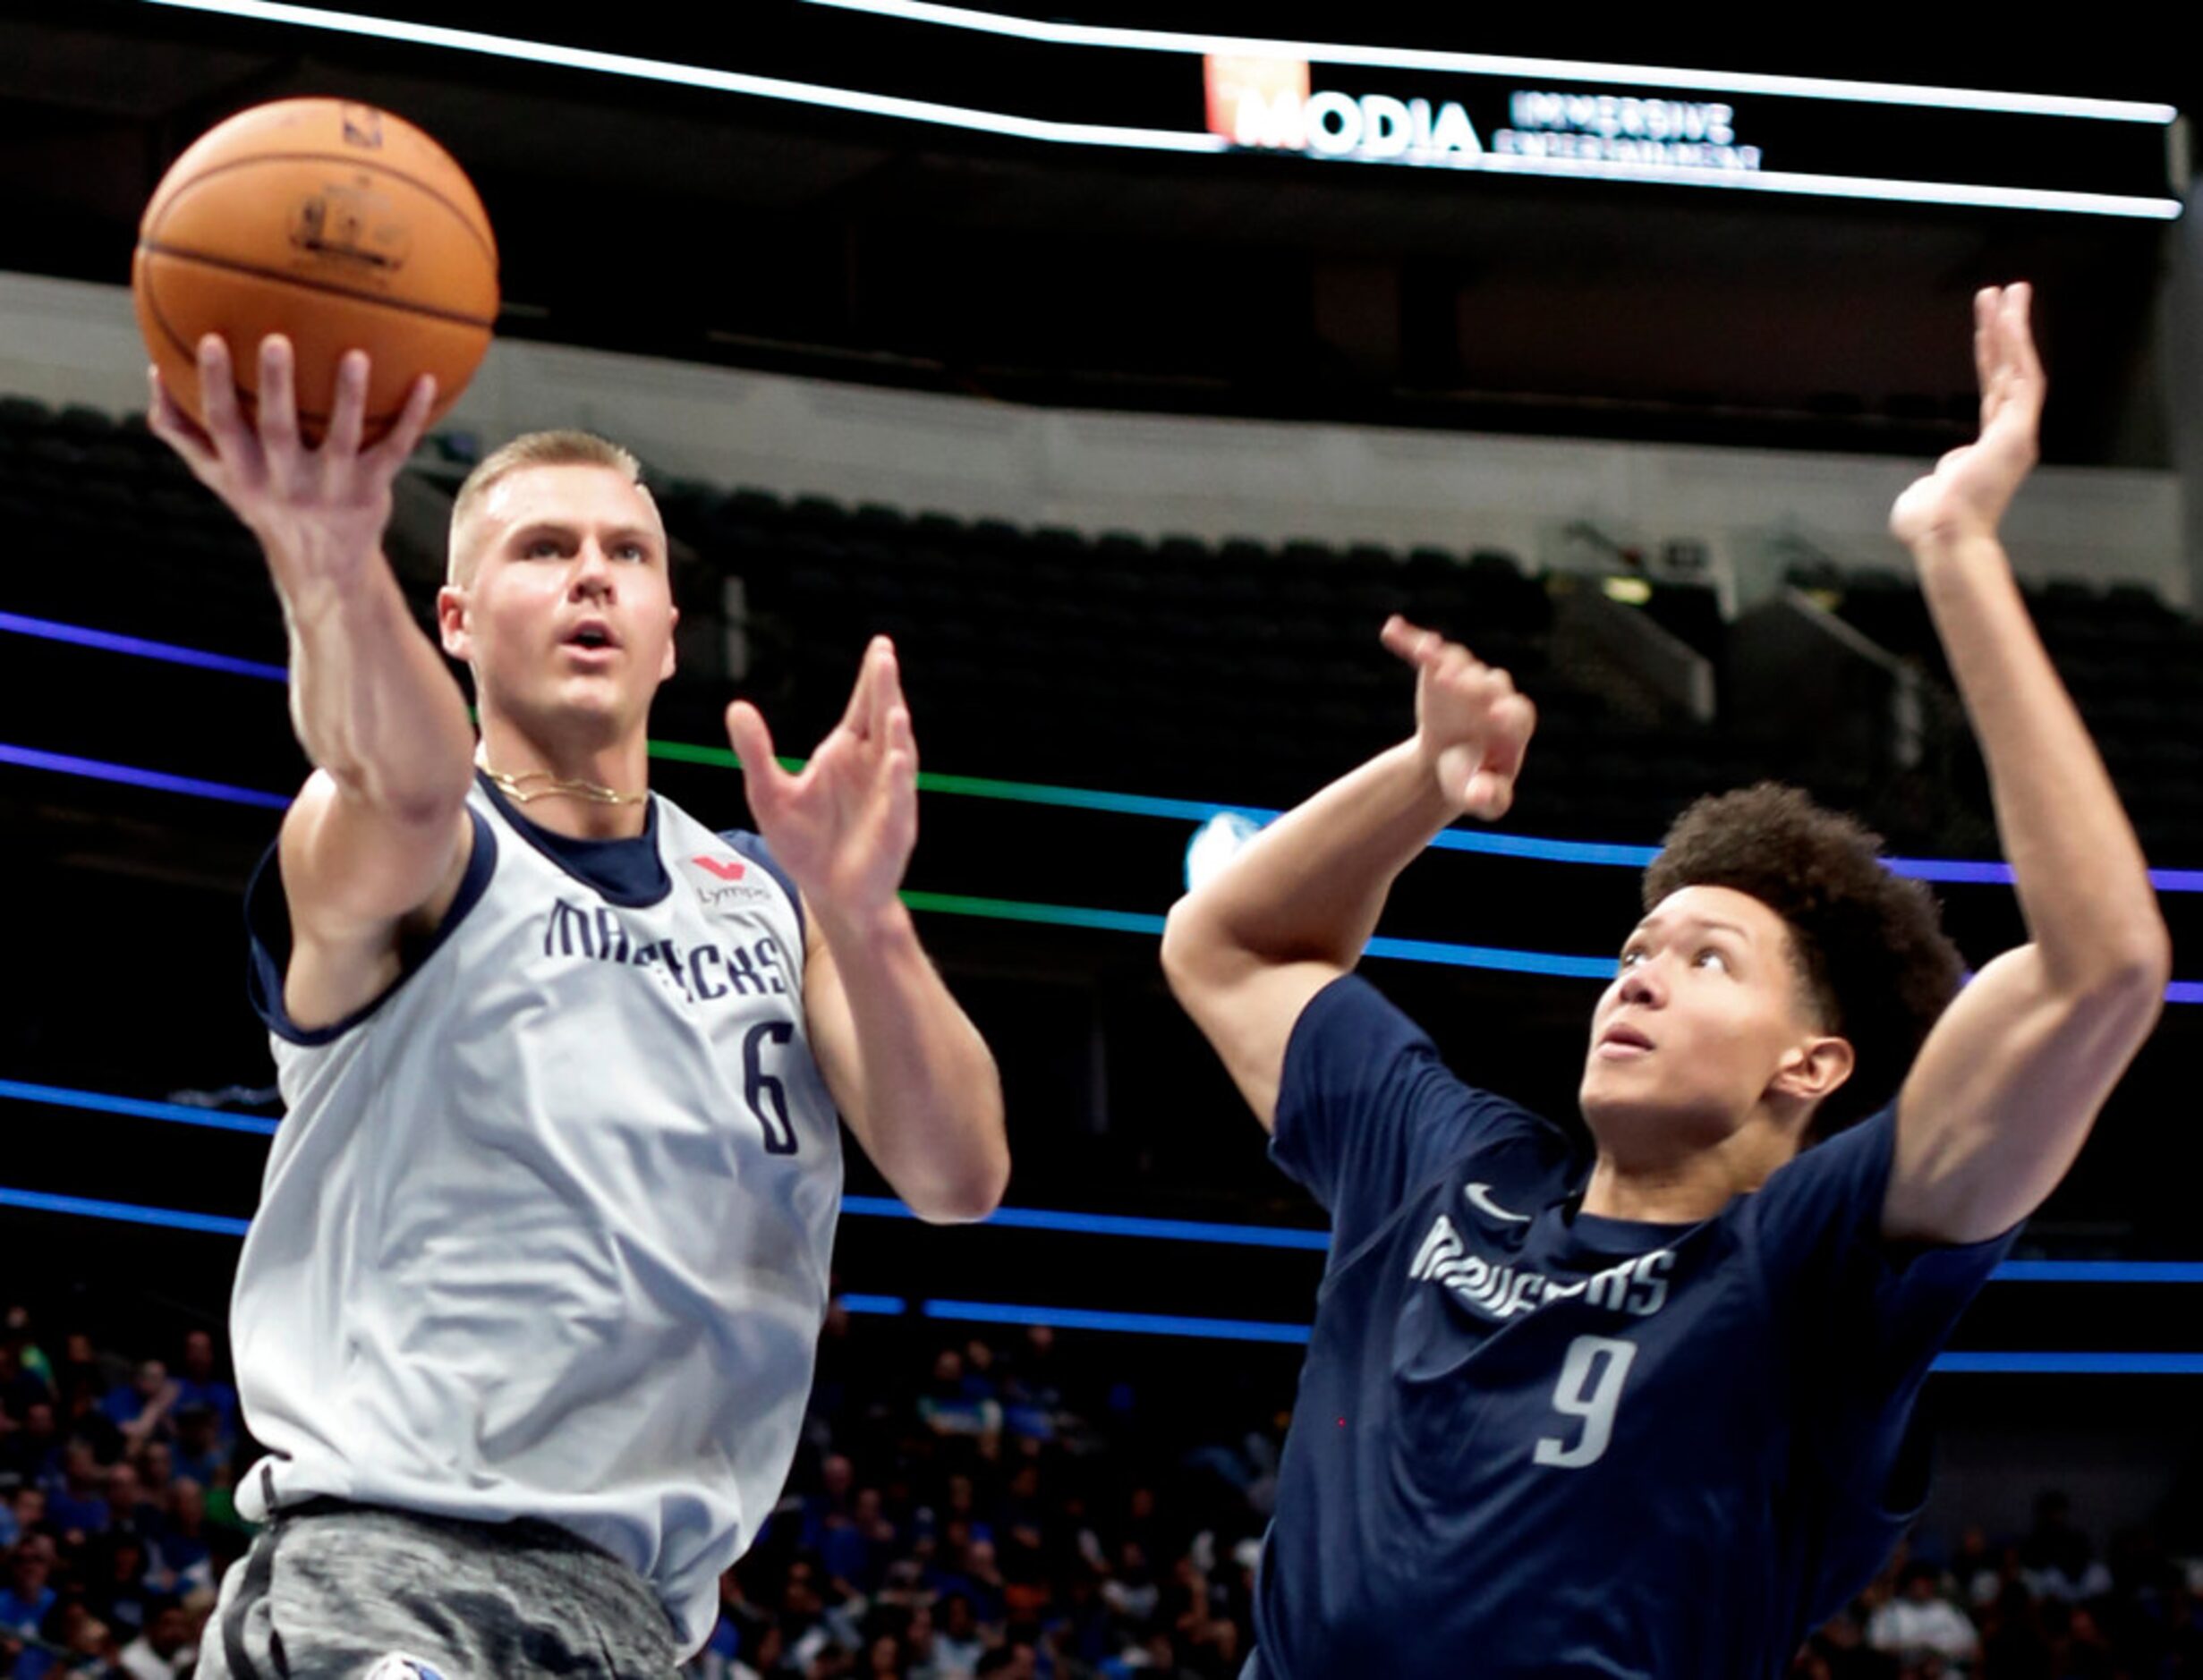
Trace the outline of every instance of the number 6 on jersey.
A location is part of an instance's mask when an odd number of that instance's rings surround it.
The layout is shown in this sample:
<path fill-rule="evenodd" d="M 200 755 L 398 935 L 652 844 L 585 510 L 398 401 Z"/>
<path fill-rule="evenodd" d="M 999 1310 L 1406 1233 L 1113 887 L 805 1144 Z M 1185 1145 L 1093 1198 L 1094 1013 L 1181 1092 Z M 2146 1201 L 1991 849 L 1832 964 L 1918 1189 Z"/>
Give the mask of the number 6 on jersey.
<path fill-rule="evenodd" d="M 1626 1379 L 1637 1350 L 1636 1343 L 1587 1335 L 1578 1336 L 1569 1346 L 1552 1397 L 1553 1407 L 1565 1415 L 1583 1419 L 1582 1434 L 1572 1447 L 1557 1437 L 1541 1438 L 1535 1444 L 1533 1461 L 1539 1465 L 1570 1469 L 1589 1466 L 1603 1455 L 1611 1441 L 1617 1407 Z"/>
<path fill-rule="evenodd" d="M 763 1133 L 766 1152 L 770 1155 L 793 1155 L 799 1148 L 782 1080 L 764 1071 L 762 1055 L 765 1046 L 783 1047 L 795 1036 L 793 1024 L 785 1021 L 770 1021 L 751 1027 L 744 1041 L 743 1051 L 745 1097 Z"/>

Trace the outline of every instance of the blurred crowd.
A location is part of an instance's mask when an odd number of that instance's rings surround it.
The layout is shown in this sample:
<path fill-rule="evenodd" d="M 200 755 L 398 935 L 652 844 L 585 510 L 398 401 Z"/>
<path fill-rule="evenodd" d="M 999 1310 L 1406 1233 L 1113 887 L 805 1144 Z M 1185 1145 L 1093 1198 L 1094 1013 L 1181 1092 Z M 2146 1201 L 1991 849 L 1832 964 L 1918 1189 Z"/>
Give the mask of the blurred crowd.
<path fill-rule="evenodd" d="M 685 1672 L 699 1680 L 952 1680 L 963 1676 L 1232 1680 L 1250 1649 L 1252 1591 L 1286 1422 L 1277 1373 L 1191 1367 L 1167 1349 L 1090 1336 L 1068 1350 L 1045 1328 L 952 1337 L 940 1323 L 853 1319 L 837 1304 L 827 1325 L 803 1445 L 786 1495 L 749 1555 L 723 1578 L 719 1628 Z M 0 1340 L 0 1676 L 172 1676 L 191 1674 L 223 1572 L 251 1541 L 229 1491 L 253 1453 L 214 1336 L 194 1328 L 161 1359 L 122 1359 L 80 1329 L 52 1335 L 16 1306 Z M 2025 1533 L 1916 1534 L 1859 1600 L 1813 1636 L 1793 1672 L 1817 1680 L 2203 1680 L 2203 1565 L 2177 1559 L 2141 1531 L 2099 1548 L 2059 1495 L 2045 1493 Z"/>
<path fill-rule="evenodd" d="M 2046 1490 L 2036 1500 L 2033 1525 L 2023 1534 L 2001 1538 L 1970 1526 L 1945 1550 L 1930 1535 L 1914 1533 L 1858 1602 L 1816 1634 L 1794 1670 L 1816 1680 L 2168 1680 L 2203 1676 L 2203 1561 L 2174 1557 L 2148 1527 L 2122 1532 L 2103 1553 L 2074 1522 L 2065 1495 Z"/>
<path fill-rule="evenodd" d="M 221 1369 L 214 1336 L 202 1328 L 183 1336 L 173 1367 L 157 1358 L 129 1362 L 78 1329 L 45 1342 L 25 1308 L 10 1306 L 0 1336 L 0 1674 L 25 1680 L 57 1674 L 133 1676 L 152 1680 L 190 1672 L 221 1572 L 250 1540 L 229 1500 L 242 1437 L 237 1393 Z"/>

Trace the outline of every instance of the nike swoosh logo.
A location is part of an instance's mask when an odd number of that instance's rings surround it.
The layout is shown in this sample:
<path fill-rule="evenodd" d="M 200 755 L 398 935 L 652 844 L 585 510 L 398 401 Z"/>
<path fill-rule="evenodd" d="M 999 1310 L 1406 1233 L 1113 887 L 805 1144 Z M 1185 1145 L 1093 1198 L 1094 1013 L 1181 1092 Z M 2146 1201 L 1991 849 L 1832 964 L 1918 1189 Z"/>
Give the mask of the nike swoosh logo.
<path fill-rule="evenodd" d="M 1484 1214 L 1505 1222 L 1529 1223 L 1530 1216 L 1512 1212 L 1500 1207 L 1490 1199 L 1488 1185 L 1483 1183 L 1470 1183 L 1465 1186 L 1464 1196 L 1469 1204 Z"/>

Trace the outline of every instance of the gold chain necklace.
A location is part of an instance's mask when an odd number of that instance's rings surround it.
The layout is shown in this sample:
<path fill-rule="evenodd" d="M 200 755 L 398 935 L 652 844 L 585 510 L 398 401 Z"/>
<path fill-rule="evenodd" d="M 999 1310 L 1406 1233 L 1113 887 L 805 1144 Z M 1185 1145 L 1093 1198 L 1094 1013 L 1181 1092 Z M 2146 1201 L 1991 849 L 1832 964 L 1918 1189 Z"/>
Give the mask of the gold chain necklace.
<path fill-rule="evenodd" d="M 484 762 L 482 767 L 485 774 L 512 802 L 523 806 L 539 799 L 569 796 L 591 803 L 612 806 L 639 805 L 647 800 L 647 793 L 623 793 L 605 785 L 581 779 L 558 777 L 542 770 L 532 770 L 515 775 L 500 771 Z"/>

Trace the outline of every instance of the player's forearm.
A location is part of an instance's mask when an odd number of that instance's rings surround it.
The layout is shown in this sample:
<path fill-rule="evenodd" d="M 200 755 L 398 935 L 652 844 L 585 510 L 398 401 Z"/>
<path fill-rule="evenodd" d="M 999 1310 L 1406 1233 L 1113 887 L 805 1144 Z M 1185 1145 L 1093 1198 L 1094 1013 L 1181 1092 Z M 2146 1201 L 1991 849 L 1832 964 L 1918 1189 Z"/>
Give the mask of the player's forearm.
<path fill-rule="evenodd" d="M 1444 799 L 1414 740 L 1389 750 L 1333 783 L 1269 826 L 1229 865 L 1182 900 L 1171 912 L 1165 940 L 1165 964 L 1197 963 L 1204 955 L 1225 953 L 1272 963 L 1317 960 L 1351 968 L 1372 937 L 1395 878 L 1458 813 Z"/>
<path fill-rule="evenodd" d="M 862 1113 L 866 1151 L 906 1202 L 923 1218 L 938 1222 L 973 1221 L 992 1213 L 1008 1184 L 1009 1160 L 999 1078 L 991 1053 L 923 950 L 908 912 L 897 902 L 864 925 L 848 922 L 814 907 L 819 931 L 828 943 L 853 1023 L 854 1102 Z"/>
<path fill-rule="evenodd" d="M 2031 624 L 2003 547 L 1993 535 L 1971 534 L 1922 541 L 1915 549 L 1923 590 L 1988 768 L 1998 829 L 2029 929 L 2054 984 L 2076 991 L 2129 983 L 2162 992 L 2170 945 L 2139 843 L 2102 761 Z"/>
<path fill-rule="evenodd" d="M 290 704 L 295 730 L 310 759 L 351 793 L 396 817 L 432 819 L 463 802 L 471 777 L 473 733 L 462 692 L 436 649 L 415 624 L 388 565 L 378 552 L 337 567 L 316 567 L 310 576 L 293 563 L 274 564 L 285 610 L 291 650 Z"/>

